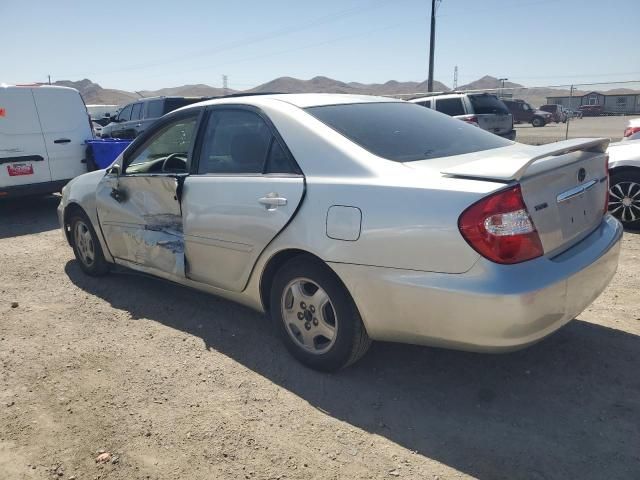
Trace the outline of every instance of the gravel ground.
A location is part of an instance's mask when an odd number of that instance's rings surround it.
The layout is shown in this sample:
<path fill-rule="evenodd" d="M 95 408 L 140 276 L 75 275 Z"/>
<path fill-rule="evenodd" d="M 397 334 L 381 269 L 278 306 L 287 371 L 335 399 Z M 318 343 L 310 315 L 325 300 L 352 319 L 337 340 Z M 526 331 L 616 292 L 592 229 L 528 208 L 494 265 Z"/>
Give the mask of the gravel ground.
<path fill-rule="evenodd" d="M 391 344 L 375 344 L 362 362 L 336 375 L 320 374 L 304 368 L 287 355 L 262 316 L 232 303 L 158 280 L 124 272 L 97 279 L 83 276 L 55 223 L 57 198 L 0 203 L 0 479 L 351 479 L 379 478 L 586 479 L 639 479 L 640 471 L 640 235 L 625 234 L 621 267 L 609 289 L 580 317 L 543 342 L 524 351 L 502 355 L 483 355 Z"/>

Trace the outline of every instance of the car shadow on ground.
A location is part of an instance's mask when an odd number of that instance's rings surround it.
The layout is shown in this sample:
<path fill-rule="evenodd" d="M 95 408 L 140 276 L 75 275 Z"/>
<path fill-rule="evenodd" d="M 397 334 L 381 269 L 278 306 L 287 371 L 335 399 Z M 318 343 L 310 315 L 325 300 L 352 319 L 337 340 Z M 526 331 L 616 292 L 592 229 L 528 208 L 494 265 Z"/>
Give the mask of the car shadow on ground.
<path fill-rule="evenodd" d="M 0 239 L 39 233 L 59 228 L 56 211 L 57 207 L 60 202 L 60 197 L 55 195 L 25 197 L 10 199 L 0 199 Z"/>
<path fill-rule="evenodd" d="M 207 349 L 220 352 L 297 395 L 325 413 L 361 429 L 386 438 L 406 448 L 478 478 L 530 479 L 565 478 L 640 478 L 640 337 L 617 330 L 576 320 L 546 340 L 524 351 L 501 355 L 484 355 L 402 345 L 377 343 L 359 363 L 336 374 L 322 374 L 306 369 L 288 355 L 265 317 L 236 304 L 157 279 L 135 274 L 115 273 L 99 279 L 84 276 L 75 260 L 67 263 L 64 271 L 76 286 L 110 303 L 114 308 L 126 311 L 135 319 L 145 318 L 203 339 Z"/>

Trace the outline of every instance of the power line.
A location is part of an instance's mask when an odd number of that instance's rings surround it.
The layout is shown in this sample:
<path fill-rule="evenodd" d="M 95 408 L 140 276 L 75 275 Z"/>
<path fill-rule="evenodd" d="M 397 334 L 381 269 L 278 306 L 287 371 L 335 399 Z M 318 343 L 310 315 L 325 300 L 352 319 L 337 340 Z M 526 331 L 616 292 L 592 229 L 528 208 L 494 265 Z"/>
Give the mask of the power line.
<path fill-rule="evenodd" d="M 143 69 L 156 66 L 161 66 L 173 63 L 178 63 L 200 57 L 213 55 L 275 38 L 284 36 L 313 28 L 322 25 L 350 16 L 356 15 L 389 4 L 384 0 L 371 0 L 367 6 L 353 7 L 335 12 L 294 25 L 270 31 L 263 34 L 258 34 L 238 40 L 225 43 L 217 46 L 218 47 L 193 52 L 155 62 L 133 65 L 102 72 L 91 72 L 90 75 L 97 75 L 107 73 L 120 72 Z M 87 76 L 87 72 L 66 76 L 70 77 Z"/>

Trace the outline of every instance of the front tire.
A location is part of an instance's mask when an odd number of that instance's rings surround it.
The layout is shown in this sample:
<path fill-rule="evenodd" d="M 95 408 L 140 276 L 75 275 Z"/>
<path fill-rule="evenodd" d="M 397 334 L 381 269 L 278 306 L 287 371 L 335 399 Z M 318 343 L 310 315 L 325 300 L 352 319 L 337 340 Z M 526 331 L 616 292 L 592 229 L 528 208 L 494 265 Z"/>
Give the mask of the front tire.
<path fill-rule="evenodd" d="M 541 127 L 545 125 L 545 123 L 543 119 L 539 117 L 534 117 L 531 122 L 533 127 Z"/>
<path fill-rule="evenodd" d="M 310 258 L 296 257 L 287 262 L 276 274 L 272 285 L 270 299 L 271 316 L 277 330 L 290 353 L 302 363 L 314 369 L 322 371 L 335 371 L 354 363 L 365 354 L 371 343 L 363 324 L 359 313 L 351 297 L 334 272 L 321 262 Z"/>
<path fill-rule="evenodd" d="M 634 229 L 640 229 L 640 169 L 634 170 L 625 170 L 611 174 L 609 193 L 609 212 L 621 222 L 625 228 Z"/>
<path fill-rule="evenodd" d="M 71 241 L 76 259 L 84 273 L 91 276 L 102 276 L 109 272 L 109 266 L 104 257 L 101 246 L 91 222 L 85 213 L 80 211 L 75 211 L 72 215 L 69 223 L 71 232 Z"/>

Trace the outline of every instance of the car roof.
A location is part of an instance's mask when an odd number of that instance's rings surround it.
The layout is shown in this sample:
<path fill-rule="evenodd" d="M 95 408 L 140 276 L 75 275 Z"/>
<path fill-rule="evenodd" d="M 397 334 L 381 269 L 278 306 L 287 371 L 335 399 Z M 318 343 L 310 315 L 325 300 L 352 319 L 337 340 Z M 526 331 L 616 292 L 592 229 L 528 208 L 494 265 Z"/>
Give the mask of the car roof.
<path fill-rule="evenodd" d="M 231 104 L 253 105 L 257 106 L 262 105 L 266 102 L 285 102 L 300 108 L 346 104 L 363 103 L 398 102 L 403 101 L 393 98 L 376 96 L 345 94 L 319 93 L 298 93 L 294 94 L 280 94 L 248 95 L 244 96 L 238 95 L 223 97 L 207 100 L 183 107 L 179 110 L 183 110 L 200 106 Z"/>

